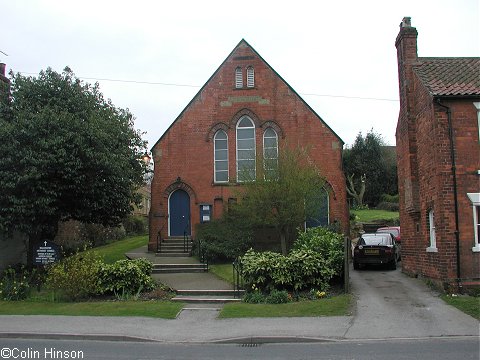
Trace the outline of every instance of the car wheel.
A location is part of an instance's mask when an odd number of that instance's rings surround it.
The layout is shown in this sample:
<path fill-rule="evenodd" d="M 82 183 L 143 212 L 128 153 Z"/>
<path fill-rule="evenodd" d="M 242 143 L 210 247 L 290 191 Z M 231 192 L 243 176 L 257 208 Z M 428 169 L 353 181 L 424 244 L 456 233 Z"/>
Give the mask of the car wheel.
<path fill-rule="evenodd" d="M 354 261 L 353 264 L 354 271 L 355 270 L 359 270 L 359 263 L 358 263 Z"/>

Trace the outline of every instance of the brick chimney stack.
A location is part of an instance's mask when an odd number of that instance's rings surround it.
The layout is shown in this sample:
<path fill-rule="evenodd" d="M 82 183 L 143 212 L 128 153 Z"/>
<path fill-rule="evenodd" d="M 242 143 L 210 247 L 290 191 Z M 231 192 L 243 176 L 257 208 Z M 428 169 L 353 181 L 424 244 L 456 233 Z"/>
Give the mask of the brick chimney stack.
<path fill-rule="evenodd" d="M 0 63 L 0 75 L 1 75 L 5 76 L 6 64 L 4 63 Z"/>
<path fill-rule="evenodd" d="M 409 91 L 409 84 L 411 84 L 412 74 L 412 65 L 416 63 L 418 59 L 417 50 L 417 39 L 418 33 L 415 27 L 411 26 L 411 17 L 404 17 L 400 25 L 400 30 L 395 43 L 397 50 L 397 55 L 398 67 L 400 99 L 405 101 L 405 97 Z"/>
<path fill-rule="evenodd" d="M 397 50 L 398 72 L 399 81 L 400 109 L 396 132 L 397 144 L 397 156 L 399 176 L 401 175 L 405 182 L 399 185 L 399 192 L 404 209 L 407 213 L 419 215 L 418 210 L 419 199 L 418 178 L 416 148 L 415 119 L 412 115 L 415 102 L 413 70 L 413 65 L 418 64 L 417 45 L 417 38 L 418 34 L 416 28 L 411 26 L 411 17 L 404 17 L 400 25 L 400 30 L 395 43 Z"/>

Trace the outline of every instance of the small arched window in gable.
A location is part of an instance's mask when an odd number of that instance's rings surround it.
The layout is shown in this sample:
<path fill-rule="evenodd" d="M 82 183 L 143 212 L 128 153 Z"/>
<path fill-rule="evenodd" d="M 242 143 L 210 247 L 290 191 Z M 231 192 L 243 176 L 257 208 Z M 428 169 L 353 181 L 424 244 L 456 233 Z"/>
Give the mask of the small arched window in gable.
<path fill-rule="evenodd" d="M 228 137 L 225 131 L 219 129 L 214 136 L 214 182 L 229 182 L 228 163 Z"/>
<path fill-rule="evenodd" d="M 238 88 L 242 88 L 243 86 L 243 72 L 241 67 L 237 67 L 235 70 L 235 87 Z"/>
<path fill-rule="evenodd" d="M 254 70 L 253 66 L 248 66 L 246 70 L 247 80 L 247 87 L 251 88 L 254 87 Z"/>
<path fill-rule="evenodd" d="M 278 178 L 278 136 L 275 130 L 269 127 L 265 130 L 263 138 L 264 165 L 264 175 L 266 180 L 270 180 Z"/>

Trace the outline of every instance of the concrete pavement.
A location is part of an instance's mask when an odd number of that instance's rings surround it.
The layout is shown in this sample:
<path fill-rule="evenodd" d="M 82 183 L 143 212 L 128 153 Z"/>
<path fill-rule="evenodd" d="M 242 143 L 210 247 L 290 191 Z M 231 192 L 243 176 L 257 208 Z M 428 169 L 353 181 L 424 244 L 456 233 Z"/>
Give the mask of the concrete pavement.
<path fill-rule="evenodd" d="M 33 334 L 39 337 L 58 338 L 75 335 L 85 338 L 94 338 L 116 340 L 149 340 L 173 343 L 180 342 L 266 342 L 330 341 L 362 339 L 407 338 L 420 338 L 454 336 L 479 336 L 479 321 L 446 304 L 420 280 L 407 277 L 399 271 L 375 270 L 351 271 L 352 288 L 357 301 L 356 311 L 352 316 L 332 317 L 220 319 L 217 318 L 219 309 L 206 308 L 202 309 L 183 309 L 175 320 L 169 320 L 133 317 L 18 316 L 0 316 L 0 337 L 26 337 Z"/>

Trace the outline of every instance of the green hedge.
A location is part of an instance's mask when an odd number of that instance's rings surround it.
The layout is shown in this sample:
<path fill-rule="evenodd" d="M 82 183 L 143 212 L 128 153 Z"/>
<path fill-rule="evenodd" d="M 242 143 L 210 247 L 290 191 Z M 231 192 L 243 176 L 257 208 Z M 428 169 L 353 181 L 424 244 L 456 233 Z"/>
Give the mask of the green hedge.
<path fill-rule="evenodd" d="M 253 240 L 252 231 L 245 225 L 231 218 L 224 218 L 206 223 L 197 225 L 196 233 L 197 238 L 201 243 L 201 245 L 209 262 L 220 262 L 231 261 L 245 253 L 253 244 Z"/>

